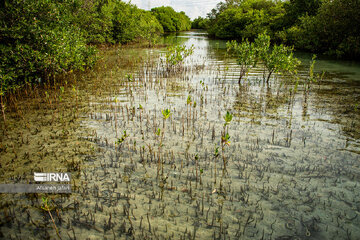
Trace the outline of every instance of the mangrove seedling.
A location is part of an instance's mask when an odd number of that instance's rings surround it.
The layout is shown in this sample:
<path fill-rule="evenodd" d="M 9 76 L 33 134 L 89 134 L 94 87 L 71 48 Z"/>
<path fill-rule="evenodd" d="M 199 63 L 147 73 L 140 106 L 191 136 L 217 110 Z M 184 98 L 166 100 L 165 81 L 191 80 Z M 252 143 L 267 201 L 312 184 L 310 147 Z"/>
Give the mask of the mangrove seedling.
<path fill-rule="evenodd" d="M 219 149 L 216 145 L 214 149 L 214 155 L 213 153 L 214 157 L 215 158 L 219 157 Z"/>
<path fill-rule="evenodd" d="M 191 106 L 192 105 L 192 99 L 191 95 L 188 95 L 187 100 L 187 106 Z M 188 124 L 189 116 L 189 107 L 187 107 L 187 122 Z M 191 117 L 191 107 L 190 108 L 190 119 Z"/>
<path fill-rule="evenodd" d="M 62 239 L 57 228 L 54 220 L 52 216 L 51 211 L 52 209 L 53 211 L 54 207 L 50 207 L 48 202 L 48 198 L 44 197 L 42 197 L 42 200 L 43 204 L 40 208 L 47 212 L 48 212 L 49 215 L 53 223 L 54 228 L 59 238 Z"/>
<path fill-rule="evenodd" d="M 45 91 L 46 98 L 49 104 L 51 105 L 51 102 L 50 97 L 47 91 Z"/>
<path fill-rule="evenodd" d="M 226 165 L 227 161 L 225 157 L 225 148 L 226 144 L 228 147 L 230 144 L 230 140 L 229 142 L 230 136 L 227 131 L 227 125 L 231 122 L 233 117 L 231 113 L 228 110 L 227 112 L 224 117 L 223 117 L 225 121 L 224 126 L 224 130 L 221 137 L 221 141 L 222 155 L 224 167 L 223 170 L 223 174 L 226 169 Z"/>
<path fill-rule="evenodd" d="M 157 131 L 156 130 L 156 135 L 159 136 L 161 135 L 161 129 L 159 127 Z"/>
<path fill-rule="evenodd" d="M 216 171 L 217 173 L 216 164 L 216 160 L 219 156 L 220 155 L 219 153 L 219 149 L 215 144 L 214 152 L 213 157 L 214 155 L 214 175 L 215 179 L 214 183 L 216 184 Z"/>
<path fill-rule="evenodd" d="M 301 63 L 298 59 L 293 56 L 293 48 L 282 45 L 274 45 L 273 48 L 270 48 L 270 37 L 265 33 L 259 35 L 255 42 L 255 46 L 258 60 L 262 61 L 264 65 L 264 80 L 268 85 L 271 75 L 274 73 L 283 73 L 296 74 L 296 67 Z M 267 69 L 267 77 L 266 75 L 266 71 Z"/>
<path fill-rule="evenodd" d="M 204 172 L 203 169 L 200 169 L 200 185 L 202 185 L 202 177 L 201 177 Z"/>
<path fill-rule="evenodd" d="M 241 83 L 241 79 L 246 75 L 251 67 L 255 67 L 256 65 L 257 60 L 256 56 L 256 52 L 254 44 L 249 42 L 247 39 L 243 39 L 242 43 L 239 44 L 235 41 L 227 42 L 226 47 L 227 45 L 227 52 L 232 56 L 236 57 L 236 62 L 237 60 L 238 65 L 240 65 L 240 71 L 239 84 Z"/>
<path fill-rule="evenodd" d="M 226 126 L 231 122 L 233 117 L 231 113 L 228 111 L 227 111 L 224 117 L 223 117 L 225 121 L 224 127 L 225 126 Z"/>
<path fill-rule="evenodd" d="M 120 148 L 122 144 L 128 136 L 126 132 L 126 130 L 123 131 L 123 136 L 122 134 L 121 138 L 119 138 L 116 140 L 115 145 L 118 145 L 119 147 Z"/>
<path fill-rule="evenodd" d="M 307 79 L 305 81 L 304 85 L 305 103 L 307 102 L 307 98 L 310 91 L 311 84 L 312 84 L 322 79 L 325 73 L 323 71 L 322 75 L 318 74 L 315 74 L 314 71 L 316 60 L 316 55 L 314 54 L 311 61 L 309 69 L 309 75 Z"/>
<path fill-rule="evenodd" d="M 187 99 L 187 105 L 191 105 L 192 103 L 192 98 L 190 94 Z"/>
<path fill-rule="evenodd" d="M 171 111 L 168 109 L 163 110 L 161 111 L 163 116 L 163 129 L 165 129 L 165 120 L 169 118 L 171 115 Z"/>
<path fill-rule="evenodd" d="M 224 175 L 226 171 L 227 161 L 226 157 L 225 156 L 225 146 L 229 146 L 230 144 L 230 135 L 227 133 L 226 133 L 222 136 L 221 137 L 221 145 L 222 151 L 223 167 L 223 175 Z"/>
<path fill-rule="evenodd" d="M 227 145 L 229 146 L 230 144 L 230 140 L 229 142 L 230 136 L 227 132 L 225 135 L 221 137 L 221 141 L 224 146 Z"/>
<path fill-rule="evenodd" d="M 166 110 L 162 110 L 163 119 L 165 119 L 165 120 L 169 118 L 171 114 L 171 113 L 169 109 L 164 109 Z"/>
<path fill-rule="evenodd" d="M 316 61 L 316 55 L 314 54 L 312 58 L 309 70 L 309 78 L 308 78 L 306 83 L 309 84 L 313 82 L 316 82 L 317 80 L 317 75 L 314 74 L 314 69 Z"/>
<path fill-rule="evenodd" d="M 60 86 L 60 91 L 59 100 L 61 103 L 62 99 L 62 95 L 64 92 L 64 87 L 62 86 Z"/>
<path fill-rule="evenodd" d="M 230 137 L 227 131 L 227 125 L 232 121 L 233 115 L 228 111 L 227 111 L 224 117 L 223 117 L 225 121 L 224 125 L 224 129 L 221 139 L 222 137 L 222 141 L 220 142 L 227 144 L 225 145 L 229 145 L 230 142 L 227 141 Z"/>
<path fill-rule="evenodd" d="M 185 59 L 186 58 L 192 54 L 194 50 L 194 46 L 192 45 L 189 49 L 188 47 L 187 49 L 185 45 L 177 45 L 179 46 L 169 47 L 167 52 L 165 55 L 165 59 L 166 69 L 168 72 L 172 70 L 174 72 L 182 70 L 182 65 Z"/>
<path fill-rule="evenodd" d="M 196 189 L 197 187 L 198 178 L 198 174 L 199 162 L 198 164 L 199 160 L 199 157 L 197 153 L 195 156 L 195 162 L 196 176 Z"/>
<path fill-rule="evenodd" d="M 125 76 L 128 82 L 132 82 L 133 80 L 133 75 L 131 74 L 126 74 Z"/>

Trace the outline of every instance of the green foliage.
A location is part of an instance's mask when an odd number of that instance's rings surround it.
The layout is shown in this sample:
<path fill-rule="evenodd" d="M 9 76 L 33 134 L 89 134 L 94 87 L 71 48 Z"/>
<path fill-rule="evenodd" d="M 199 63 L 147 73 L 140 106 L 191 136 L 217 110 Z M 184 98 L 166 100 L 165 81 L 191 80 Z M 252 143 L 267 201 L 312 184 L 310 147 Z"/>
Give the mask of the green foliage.
<path fill-rule="evenodd" d="M 42 197 L 43 206 L 42 204 L 41 209 L 48 212 L 51 219 L 53 223 L 54 228 L 59 238 L 61 239 L 60 233 L 59 232 L 57 228 L 54 220 L 52 216 L 51 211 L 55 208 L 54 206 L 50 206 L 48 202 L 48 198 L 46 197 Z"/>
<path fill-rule="evenodd" d="M 133 74 L 129 73 L 130 74 L 126 74 L 125 76 L 128 82 L 132 82 L 134 79 Z"/>
<path fill-rule="evenodd" d="M 300 20 L 300 18 L 304 16 L 313 16 L 317 14 L 318 10 L 321 6 L 322 0 L 291 0 L 285 2 L 284 7 L 286 11 L 284 18 L 287 27 L 290 27 Z"/>
<path fill-rule="evenodd" d="M 65 0 L 61 1 L 49 0 L 27 1 L 19 0 L 9 1 L 3 2 L 0 14 L 0 52 L 1 56 L 0 63 L 0 95 L 27 84 L 37 83 L 46 81 L 57 74 L 69 72 L 75 70 L 84 70 L 96 63 L 96 48 L 87 44 L 116 43 L 126 43 L 137 40 L 146 40 L 150 47 L 155 43 L 158 37 L 164 31 L 162 26 L 152 12 L 139 9 L 134 5 L 118 0 Z M 181 27 L 182 21 L 186 18 L 184 13 L 176 13 L 178 17 L 178 26 Z"/>
<path fill-rule="evenodd" d="M 298 59 L 293 56 L 293 48 L 282 45 L 275 45 L 270 49 L 270 37 L 265 33 L 259 35 L 255 42 L 257 57 L 263 63 L 265 68 L 267 71 L 267 78 L 264 70 L 264 78 L 266 81 L 268 83 L 272 74 L 275 73 L 283 73 L 292 74 L 296 73 L 296 68 L 300 63 Z"/>
<path fill-rule="evenodd" d="M 43 209 L 45 211 L 50 211 L 54 209 L 54 206 L 50 206 L 48 202 L 49 201 L 47 197 L 42 197 L 43 206 L 42 204 L 41 209 Z"/>
<path fill-rule="evenodd" d="M 139 34 L 141 38 L 147 40 L 149 45 L 149 47 L 153 46 L 157 41 L 160 34 L 164 32 L 162 25 L 160 23 L 156 18 L 151 12 L 143 11 L 143 13 L 141 17 L 141 20 L 137 23 L 139 24 L 140 32 Z"/>
<path fill-rule="evenodd" d="M 112 35 L 113 24 L 112 20 L 113 16 L 112 13 L 115 6 L 116 1 L 90 0 L 75 0 L 69 7 L 72 14 L 72 23 L 82 29 L 87 42 L 88 43 L 98 43 L 113 42 Z"/>
<path fill-rule="evenodd" d="M 161 6 L 163 7 L 159 7 L 151 9 L 151 11 L 163 27 L 164 31 L 169 32 L 181 31 L 190 30 L 191 28 L 191 21 L 189 17 L 183 12 L 177 12 L 171 7 L 167 7 Z"/>
<path fill-rule="evenodd" d="M 336 0 L 332 1 L 325 1 L 320 7 L 316 15 L 312 16 L 306 15 L 300 18 L 298 24 L 289 29 L 289 33 L 291 40 L 295 43 L 295 47 L 315 52 L 325 53 L 330 55 L 334 55 L 338 57 L 346 57 L 356 59 L 360 59 L 360 20 L 359 16 L 360 8 L 360 3 L 356 0 Z"/>
<path fill-rule="evenodd" d="M 171 113 L 172 112 L 168 109 L 164 109 L 166 110 L 162 110 L 162 114 L 164 119 L 165 120 L 170 117 Z"/>
<path fill-rule="evenodd" d="M 230 145 L 230 136 L 227 132 L 225 135 L 221 136 L 221 141 L 223 146 L 228 145 Z"/>
<path fill-rule="evenodd" d="M 283 18 L 285 11 L 281 2 L 275 2 L 268 0 L 246 0 L 242 1 L 228 1 L 228 3 L 224 5 L 218 5 L 218 9 L 214 19 L 210 22 L 209 34 L 215 37 L 229 39 L 240 39 L 244 38 L 253 39 L 259 34 L 265 31 L 273 33 L 281 30 L 283 26 Z"/>
<path fill-rule="evenodd" d="M 268 83 L 272 73 L 277 73 L 281 72 L 286 73 L 293 73 L 296 69 L 296 68 L 299 64 L 298 60 L 297 59 L 293 57 L 293 48 L 287 47 L 281 44 L 282 45 L 274 45 L 271 52 L 269 52 L 263 60 L 265 66 L 268 72 L 268 76 L 266 82 Z"/>
<path fill-rule="evenodd" d="M 21 86 L 26 83 L 41 82 L 58 73 L 67 72 L 74 69 L 84 70 L 87 66 L 91 66 L 95 61 L 95 48 L 86 46 L 86 41 L 82 32 L 77 26 L 71 24 L 71 11 L 69 10 L 70 4 L 65 1 L 60 3 L 53 1 L 42 0 L 36 1 L 26 1 L 17 0 L 5 3 L 5 7 L 0 13 L 0 34 L 1 38 L 0 51 L 1 56 L 0 65 L 1 92 L 5 92 Z"/>
<path fill-rule="evenodd" d="M 227 111 L 224 117 L 223 117 L 225 121 L 224 127 L 225 126 L 226 126 L 232 121 L 233 115 L 228 111 Z"/>
<path fill-rule="evenodd" d="M 191 105 L 192 103 L 192 99 L 191 95 L 188 95 L 187 100 L 187 105 Z"/>
<path fill-rule="evenodd" d="M 215 145 L 214 149 L 214 153 L 213 154 L 214 158 L 215 158 L 219 157 L 220 153 L 219 152 L 219 148 Z"/>
<path fill-rule="evenodd" d="M 159 127 L 157 131 L 156 130 L 156 135 L 159 136 L 161 135 L 161 129 Z"/>
<path fill-rule="evenodd" d="M 121 145 L 125 140 L 128 136 L 126 132 L 126 130 L 124 130 L 123 135 L 122 134 L 121 138 L 118 138 L 115 143 L 116 145 L 117 143 L 120 147 Z"/>
<path fill-rule="evenodd" d="M 194 46 L 189 47 L 191 48 L 186 48 L 186 46 L 184 45 L 178 45 L 174 46 L 170 46 L 167 51 L 165 55 L 165 63 L 167 71 L 175 71 L 180 70 L 184 61 L 188 56 L 192 55 L 194 50 Z"/>
<path fill-rule="evenodd" d="M 239 84 L 243 76 L 245 76 L 250 68 L 255 66 L 257 61 L 254 43 L 250 43 L 247 39 L 243 41 L 239 44 L 235 41 L 227 42 L 226 47 L 227 45 L 227 50 L 230 55 L 236 57 L 237 62 L 240 66 L 240 71 Z"/>
<path fill-rule="evenodd" d="M 358 0 L 289 0 L 285 1 L 265 0 L 229 0 L 220 3 L 208 15 L 208 33 L 212 36 L 219 38 L 230 39 L 245 39 L 254 40 L 259 34 L 265 31 L 268 33 L 273 41 L 295 46 L 295 48 L 313 52 L 324 53 L 330 55 L 355 59 L 360 59 L 360 5 Z M 194 27 L 198 27 L 202 19 L 195 19 L 193 23 Z"/>
<path fill-rule="evenodd" d="M 194 29 L 207 29 L 209 28 L 210 20 L 206 18 L 199 17 L 195 19 L 194 19 L 191 24 L 191 28 Z"/>
<path fill-rule="evenodd" d="M 114 8 L 112 12 L 113 17 L 112 21 L 113 31 L 112 29 L 113 37 L 114 41 L 121 43 L 127 43 L 133 41 L 137 39 L 145 39 L 149 41 L 149 45 L 152 45 L 158 34 L 163 32 L 163 29 L 159 22 L 151 13 L 137 8 L 136 6 L 125 2 L 118 1 Z"/>
<path fill-rule="evenodd" d="M 316 59 L 316 55 L 313 55 L 310 65 L 309 70 L 309 75 L 308 77 L 305 81 L 305 91 L 309 91 L 311 85 L 316 82 L 322 79 L 324 74 L 325 73 L 319 74 L 320 73 L 315 73 L 314 69 L 315 67 Z"/>
<path fill-rule="evenodd" d="M 275 44 L 272 48 L 270 45 L 270 36 L 265 33 L 261 33 L 255 40 L 254 43 L 250 43 L 247 39 L 240 44 L 235 41 L 227 42 L 227 48 L 231 55 L 236 57 L 237 61 L 241 68 L 240 71 L 240 75 L 239 84 L 242 77 L 248 72 L 249 68 L 254 67 L 258 62 L 262 62 L 264 66 L 264 80 L 269 83 L 270 78 L 273 73 L 283 73 L 292 75 L 296 73 L 296 68 L 301 62 L 293 56 L 293 48 Z"/>

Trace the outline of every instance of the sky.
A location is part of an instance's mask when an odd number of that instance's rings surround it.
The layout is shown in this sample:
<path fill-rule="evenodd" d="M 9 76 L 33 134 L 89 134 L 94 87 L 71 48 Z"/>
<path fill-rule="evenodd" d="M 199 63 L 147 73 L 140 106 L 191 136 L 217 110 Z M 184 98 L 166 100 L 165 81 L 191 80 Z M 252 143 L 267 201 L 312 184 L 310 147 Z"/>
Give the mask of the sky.
<path fill-rule="evenodd" d="M 174 8 L 174 10 L 178 12 L 183 11 L 193 20 L 193 19 L 198 17 L 199 16 L 206 17 L 206 14 L 211 11 L 211 9 L 215 8 L 217 3 L 221 2 L 221 0 L 131 0 L 131 3 L 136 5 L 140 8 L 142 9 L 149 10 L 152 8 L 162 6 L 170 6 Z"/>

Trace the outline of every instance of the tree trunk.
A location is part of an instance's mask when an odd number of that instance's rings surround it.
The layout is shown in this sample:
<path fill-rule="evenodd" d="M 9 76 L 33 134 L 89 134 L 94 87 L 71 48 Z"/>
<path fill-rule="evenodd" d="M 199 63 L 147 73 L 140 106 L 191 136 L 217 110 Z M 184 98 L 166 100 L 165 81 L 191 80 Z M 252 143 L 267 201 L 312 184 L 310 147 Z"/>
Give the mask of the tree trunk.
<path fill-rule="evenodd" d="M 241 84 L 242 77 L 245 75 L 246 71 L 247 70 L 241 69 L 240 74 L 239 81 L 238 79 L 238 84 Z"/>
<path fill-rule="evenodd" d="M 269 84 L 269 81 L 272 74 L 272 71 L 270 71 L 266 80 L 266 84 Z"/>

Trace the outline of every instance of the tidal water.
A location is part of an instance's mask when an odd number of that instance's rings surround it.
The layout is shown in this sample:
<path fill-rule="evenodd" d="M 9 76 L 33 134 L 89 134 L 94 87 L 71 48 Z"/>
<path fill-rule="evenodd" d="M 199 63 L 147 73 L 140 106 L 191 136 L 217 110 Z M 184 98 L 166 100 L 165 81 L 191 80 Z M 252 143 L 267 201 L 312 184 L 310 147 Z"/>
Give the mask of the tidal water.
<path fill-rule="evenodd" d="M 166 47 L 148 49 L 132 46 L 102 49 L 102 59 L 95 69 L 67 76 L 56 86 L 48 89 L 46 97 L 39 89 L 32 89 L 31 97 L 20 98 L 7 117 L 7 128 L 0 140 L 2 183 L 22 183 L 33 182 L 33 172 L 72 172 L 73 194 L 47 195 L 51 212 L 43 210 L 42 194 L 0 194 L 0 238 L 7 239 L 276 239 L 360 239 L 360 63 L 334 60 L 318 57 L 314 72 L 325 74 L 306 91 L 303 84 L 309 76 L 310 54 L 295 53 L 302 63 L 298 71 L 299 84 L 295 92 L 294 78 L 275 74 L 267 85 L 263 80 L 264 68 L 261 63 L 250 71 L 239 84 L 239 67 L 235 60 L 226 56 L 225 41 L 209 39 L 203 32 L 185 32 L 164 37 L 162 45 L 183 44 L 188 47 L 194 45 L 194 52 L 177 71 L 167 71 L 163 64 Z M 234 117 L 226 126 L 224 116 L 228 112 Z M 166 109 L 170 110 L 170 116 L 166 119 L 162 113 Z M 221 139 L 225 131 L 229 137 L 226 143 Z"/>

